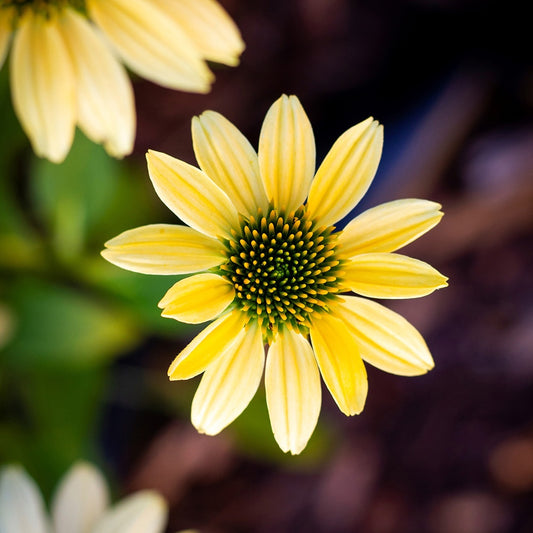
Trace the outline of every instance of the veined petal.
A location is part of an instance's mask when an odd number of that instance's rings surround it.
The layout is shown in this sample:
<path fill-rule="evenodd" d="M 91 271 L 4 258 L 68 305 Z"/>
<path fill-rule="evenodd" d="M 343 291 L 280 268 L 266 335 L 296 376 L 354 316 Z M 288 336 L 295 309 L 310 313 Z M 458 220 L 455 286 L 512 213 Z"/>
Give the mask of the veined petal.
<path fill-rule="evenodd" d="M 165 527 L 167 519 L 167 505 L 164 499 L 157 492 L 146 490 L 134 494 L 123 500 L 108 511 L 101 519 L 90 533 L 162 533 Z"/>
<path fill-rule="evenodd" d="M 205 371 L 207 367 L 213 363 L 228 349 L 234 344 L 240 342 L 246 333 L 245 326 L 247 318 L 240 310 L 233 310 L 222 316 L 208 326 L 189 343 L 175 359 L 169 368 L 168 373 L 170 380 L 179 380 L 188 379 Z"/>
<path fill-rule="evenodd" d="M 194 117 L 192 123 L 193 144 L 196 157 L 201 169 L 228 195 L 239 212 L 245 215 L 256 214 L 259 207 L 265 212 L 269 206 L 265 190 L 260 176 L 257 155 L 252 146 L 240 131 L 230 122 L 221 115 L 213 111 L 207 111 L 198 117 Z"/>
<path fill-rule="evenodd" d="M 377 170 L 381 155 L 383 142 L 383 127 L 370 117 L 346 131 L 335 143 L 320 166 L 312 183 L 307 204 L 309 216 L 314 217 L 318 225 L 332 225 L 350 212 L 365 194 L 369 187 Z"/>
<path fill-rule="evenodd" d="M 245 47 L 238 29 L 234 22 L 218 2 L 211 0 L 152 0 L 152 2 L 177 23 L 195 45 L 201 56 L 209 60 L 232 66 L 238 65 L 240 55 Z"/>
<path fill-rule="evenodd" d="M 358 254 L 373 252 L 392 252 L 406 245 L 425 233 L 438 224 L 443 215 L 440 204 L 426 200 L 414 199 L 403 199 L 385 203 L 367 210 L 352 220 L 340 234 L 338 239 L 339 253 L 346 257 L 353 257 Z"/>
<path fill-rule="evenodd" d="M 235 296 L 233 285 L 222 277 L 211 273 L 202 273 L 183 279 L 174 284 L 159 303 L 159 307 L 164 309 L 162 316 L 188 323 L 201 323 L 216 318 L 233 300 Z"/>
<path fill-rule="evenodd" d="M 439 288 L 447 286 L 447 278 L 425 262 L 402 255 L 391 253 L 369 253 L 355 256 L 343 266 L 343 283 L 353 291 L 364 296 L 376 298 L 412 298 L 424 296 Z"/>
<path fill-rule="evenodd" d="M 88 463 L 79 462 L 70 469 L 61 481 L 52 501 L 52 516 L 55 533 L 88 533 L 104 513 L 108 505 L 109 499 L 108 489 L 105 480 L 99 470 Z"/>
<path fill-rule="evenodd" d="M 196 92 L 208 92 L 213 76 L 202 59 L 199 51 L 196 46 L 176 22 L 151 0 L 87 0 L 87 7 L 90 15 L 103 30 L 120 55 L 130 68 L 142 76 L 166 87 Z"/>
<path fill-rule="evenodd" d="M 239 337 L 238 341 L 230 346 L 223 355 L 207 367 L 193 400 L 191 420 L 193 424 L 199 432 L 211 435 L 217 434 L 238 417 L 247 406 L 257 391 L 263 372 L 265 355 L 261 328 L 254 322 L 247 327 L 245 335 Z"/>
<path fill-rule="evenodd" d="M 260 135 L 258 156 L 261 174 L 269 200 L 273 202 L 275 208 L 288 212 L 296 209 L 303 204 L 309 191 L 309 187 L 315 171 L 315 142 L 311 125 L 297 97 L 293 96 L 282 95 L 270 108 L 264 120 Z"/>
<path fill-rule="evenodd" d="M 316 426 L 321 406 L 321 395 L 320 378 L 317 365 L 310 344 L 302 335 L 287 328 L 280 333 L 271 345 L 268 353 L 265 374 L 265 382 L 268 410 L 272 428 L 276 441 L 283 451 L 298 454 L 304 449 Z"/>
<path fill-rule="evenodd" d="M 105 243 L 107 249 L 102 251 L 101 255 L 110 262 L 124 269 L 147 274 L 186 274 L 201 271 L 221 264 L 226 259 L 220 242 L 204 235 L 189 227 L 165 224 L 154 224 L 128 230 Z"/>
<path fill-rule="evenodd" d="M 66 8 L 60 20 L 60 29 L 72 62 L 76 78 L 76 87 L 79 125 L 89 138 L 98 143 L 103 143 L 106 150 L 113 156 L 121 157 L 132 152 L 135 132 L 135 112 L 133 92 L 128 76 L 124 68 L 113 55 L 102 39 L 86 19 L 70 8 Z"/>
<path fill-rule="evenodd" d="M 14 466 L 6 466 L 0 472 L 0 532 L 5 533 L 49 533 L 49 526 L 45 511 L 43 499 L 38 487 L 33 480 L 22 468 Z"/>
<path fill-rule="evenodd" d="M 238 213 L 233 204 L 224 191 L 220 188 L 200 170 L 184 162 L 163 153 L 150 150 L 147 154 L 149 174 L 158 195 L 168 208 L 190 226 L 212 237 L 231 237 L 231 228 L 238 228 Z"/>
<path fill-rule="evenodd" d="M 336 316 L 341 319 L 356 338 L 361 351 L 362 358 L 367 362 L 387 372 L 399 375 L 408 376 L 421 375 L 432 369 L 435 364 L 425 342 L 420 334 L 406 319 L 389 309 L 375 302 L 361 298 L 349 296 L 341 296 L 342 303 L 336 308 Z"/>
<path fill-rule="evenodd" d="M 8 49 L 9 41 L 11 37 L 12 31 L 12 25 L 14 10 L 10 8 L 3 7 L 0 11 L 0 69 L 2 68 Z"/>
<path fill-rule="evenodd" d="M 356 338 L 341 320 L 325 314 L 320 319 L 315 321 L 310 331 L 311 340 L 321 373 L 325 383 L 341 411 L 347 415 L 359 414 L 363 410 L 366 399 L 368 388 L 367 375 Z"/>
<path fill-rule="evenodd" d="M 57 16 L 53 15 L 48 19 L 28 8 L 22 18 L 14 38 L 11 56 L 11 89 L 14 107 L 22 126 L 29 138 L 36 154 L 57 163 L 61 162 L 69 151 L 73 138 L 76 120 L 75 81 L 70 58 L 60 33 Z"/>

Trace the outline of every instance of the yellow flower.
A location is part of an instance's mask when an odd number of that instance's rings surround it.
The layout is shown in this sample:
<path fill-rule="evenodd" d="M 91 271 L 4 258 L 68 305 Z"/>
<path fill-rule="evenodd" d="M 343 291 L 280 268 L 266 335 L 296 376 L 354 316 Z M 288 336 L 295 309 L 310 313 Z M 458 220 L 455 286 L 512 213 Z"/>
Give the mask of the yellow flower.
<path fill-rule="evenodd" d="M 192 405 L 192 422 L 201 433 L 216 434 L 234 420 L 247 406 L 260 384 L 264 367 L 268 410 L 274 435 L 281 449 L 297 454 L 305 447 L 317 422 L 321 404 L 320 374 L 343 414 L 352 415 L 362 412 L 367 394 L 367 379 L 363 360 L 389 372 L 402 375 L 421 375 L 433 367 L 433 360 L 422 337 L 405 319 L 377 303 L 348 293 L 379 298 L 406 298 L 423 296 L 446 285 L 446 278 L 426 263 L 393 252 L 437 225 L 442 215 L 438 203 L 414 199 L 393 201 L 366 211 L 338 232 L 333 225 L 349 213 L 367 191 L 379 163 L 383 138 L 382 126 L 370 118 L 349 129 L 336 141 L 315 175 L 315 145 L 311 125 L 297 97 L 283 95 L 268 111 L 261 131 L 258 155 L 237 128 L 216 112 L 208 111 L 193 119 L 192 134 L 199 169 L 164 154 L 152 151 L 147 154 L 149 175 L 161 200 L 189 226 L 157 224 L 129 230 L 109 241 L 102 255 L 109 261 L 125 269 L 148 274 L 188 274 L 206 271 L 178 281 L 160 301 L 164 316 L 193 324 L 215 319 L 175 358 L 168 371 L 171 380 L 188 379 L 204 372 Z M 269 345 L 265 368 L 265 343 Z"/>
<path fill-rule="evenodd" d="M 0 0 L 0 69 L 4 61 L 10 38 L 13 33 L 13 45 L 11 55 L 11 92 L 16 113 L 37 154 L 59 163 L 65 158 L 71 146 L 76 124 L 95 142 L 102 143 L 111 155 L 121 158 L 132 151 L 135 133 L 135 109 L 132 87 L 126 72 L 119 59 L 137 74 L 166 87 L 194 92 L 207 92 L 214 78 L 205 60 L 236 65 L 244 46 L 238 30 L 228 15 L 215 0 Z"/>

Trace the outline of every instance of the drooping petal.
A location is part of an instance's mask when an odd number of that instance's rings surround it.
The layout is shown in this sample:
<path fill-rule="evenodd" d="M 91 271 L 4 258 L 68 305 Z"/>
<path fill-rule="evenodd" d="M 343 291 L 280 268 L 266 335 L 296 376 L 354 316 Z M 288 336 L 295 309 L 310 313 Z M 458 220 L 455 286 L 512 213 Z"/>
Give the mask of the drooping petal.
<path fill-rule="evenodd" d="M 157 306 L 163 309 L 162 316 L 188 323 L 201 323 L 215 318 L 234 300 L 235 292 L 232 284 L 219 275 L 208 273 L 203 273 L 180 280 L 172 286 Z"/>
<path fill-rule="evenodd" d="M 293 96 L 282 95 L 270 108 L 264 120 L 260 135 L 258 156 L 261 174 L 269 200 L 273 202 L 275 208 L 289 212 L 303 204 L 309 191 L 309 187 L 315 171 L 315 143 L 311 124 L 297 97 Z"/>
<path fill-rule="evenodd" d="M 231 237 L 231 228 L 238 228 L 238 215 L 237 211 L 225 192 L 221 189 L 199 169 L 166 154 L 150 150 L 147 154 L 148 169 L 151 180 L 158 195 L 168 208 L 190 226 L 212 237 Z"/>
<path fill-rule="evenodd" d="M 38 487 L 33 480 L 22 468 L 14 466 L 6 466 L 0 472 L 0 532 L 5 533 L 49 533 L 49 526 L 45 511 L 44 502 Z"/>
<path fill-rule="evenodd" d="M 10 60 L 11 74 L 11 89 L 14 107 L 23 128 L 30 140 L 36 154 L 57 163 L 64 159 L 71 146 L 75 129 L 76 115 L 75 81 L 71 61 L 60 32 L 57 16 L 53 15 L 47 18 L 28 9 L 20 21 L 13 42 L 13 47 Z"/>
<path fill-rule="evenodd" d="M 221 115 L 213 111 L 207 111 L 198 117 L 193 117 L 192 126 L 193 145 L 197 160 L 201 168 L 229 197 L 239 212 L 246 215 L 256 214 L 259 207 L 265 212 L 269 206 L 266 194 L 260 175 L 256 152 L 241 132 L 230 122 Z"/>
<path fill-rule="evenodd" d="M 425 373 L 433 368 L 434 362 L 424 340 L 418 331 L 403 317 L 391 310 L 373 301 L 361 298 L 349 296 L 342 296 L 342 302 L 336 310 L 336 315 L 341 319 L 356 338 L 361 351 L 362 358 L 367 362 L 387 372 L 399 375 L 409 376 L 420 375 Z"/>
<path fill-rule="evenodd" d="M 166 524 L 168 511 L 166 502 L 159 494 L 154 491 L 145 490 L 134 494 L 128 497 L 110 509 L 95 526 L 91 533 L 162 533 Z"/>
<path fill-rule="evenodd" d="M 89 138 L 98 143 L 103 143 L 106 150 L 113 156 L 122 157 L 132 152 L 135 132 L 135 110 L 133 92 L 128 76 L 124 68 L 113 55 L 102 39 L 86 19 L 70 8 L 66 8 L 60 21 L 60 29 L 72 62 L 75 74 L 79 125 Z"/>
<path fill-rule="evenodd" d="M 383 142 L 383 127 L 370 117 L 346 131 L 335 143 L 320 166 L 312 183 L 308 200 L 308 212 L 316 221 L 320 225 L 331 225 L 341 219 L 351 211 L 364 195 L 368 189 L 377 170 L 381 155 Z"/>
<path fill-rule="evenodd" d="M 443 215 L 440 204 L 426 200 L 414 199 L 403 199 L 385 203 L 367 210 L 352 220 L 340 233 L 338 240 L 338 251 L 345 257 L 353 257 L 359 253 L 392 252 L 410 243 L 437 225 Z"/>
<path fill-rule="evenodd" d="M 0 11 L 0 70 L 2 67 L 8 50 L 9 42 L 12 32 L 12 24 L 14 12 L 12 8 L 3 7 Z"/>
<path fill-rule="evenodd" d="M 257 391 L 263 372 L 265 355 L 261 329 L 255 322 L 249 325 L 244 336 L 240 336 L 238 341 L 232 345 L 226 352 L 209 366 L 205 372 L 193 400 L 191 420 L 193 424 L 199 432 L 211 435 L 217 434 L 238 417 L 247 406 Z"/>
<path fill-rule="evenodd" d="M 142 76 L 166 87 L 196 92 L 207 92 L 214 77 L 202 59 L 199 51 L 196 46 L 176 22 L 151 0 L 87 0 L 87 8 L 90 15 L 103 30 L 122 58 L 131 69 Z"/>
<path fill-rule="evenodd" d="M 447 278 L 425 262 L 399 254 L 391 253 L 369 253 L 354 256 L 343 267 L 343 281 L 345 285 L 355 292 L 364 296 L 376 298 L 414 298 L 426 295 L 439 288 L 447 286 Z"/>
<path fill-rule="evenodd" d="M 237 26 L 219 3 L 213 0 L 152 0 L 152 2 L 177 23 L 195 45 L 201 56 L 209 60 L 232 66 L 238 65 L 240 56 L 245 46 Z"/>
<path fill-rule="evenodd" d="M 344 322 L 332 316 L 324 314 L 320 319 L 315 321 L 310 331 L 311 340 L 322 377 L 342 413 L 348 415 L 358 414 L 363 410 L 366 399 L 368 388 L 366 372 L 355 336 L 349 331 Z"/>
<path fill-rule="evenodd" d="M 179 380 L 188 379 L 205 371 L 207 367 L 213 363 L 228 349 L 234 344 L 241 341 L 246 332 L 244 327 L 247 319 L 245 315 L 238 310 L 233 310 L 222 316 L 208 326 L 190 342 L 174 360 L 168 370 L 169 380 Z"/>
<path fill-rule="evenodd" d="M 147 274 L 185 274 L 197 272 L 219 265 L 226 259 L 220 242 L 205 235 L 189 227 L 165 224 L 153 224 L 125 231 L 116 237 L 105 243 L 106 249 L 100 253 L 108 261 L 124 269 Z"/>
<path fill-rule="evenodd" d="M 79 462 L 70 469 L 61 481 L 59 486 L 56 490 L 52 503 L 52 516 L 55 533 L 88 533 L 104 513 L 109 503 L 109 495 L 107 485 L 100 471 L 88 463 Z"/>
<path fill-rule="evenodd" d="M 267 404 L 272 428 L 276 441 L 283 451 L 298 454 L 304 449 L 316 426 L 321 406 L 321 393 L 320 378 L 316 361 L 310 344 L 302 335 L 286 328 L 278 336 L 270 346 L 267 359 L 265 374 L 265 381 Z"/>

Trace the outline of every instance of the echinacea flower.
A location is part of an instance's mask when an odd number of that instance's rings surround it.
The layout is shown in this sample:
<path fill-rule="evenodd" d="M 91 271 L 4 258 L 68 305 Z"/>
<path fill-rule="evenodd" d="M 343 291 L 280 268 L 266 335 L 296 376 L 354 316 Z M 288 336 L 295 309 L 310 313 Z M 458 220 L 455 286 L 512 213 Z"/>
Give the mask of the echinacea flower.
<path fill-rule="evenodd" d="M 201 170 L 162 153 L 151 151 L 147 155 L 149 175 L 162 202 L 189 226 L 157 224 L 129 230 L 107 242 L 102 255 L 109 261 L 125 269 L 148 274 L 196 274 L 178 281 L 160 301 L 164 316 L 192 324 L 213 320 L 175 359 L 167 372 L 171 380 L 188 379 L 204 373 L 192 404 L 192 422 L 201 433 L 217 434 L 242 412 L 256 392 L 265 369 L 266 398 L 273 433 L 281 449 L 296 454 L 304 448 L 315 427 L 321 406 L 320 374 L 341 411 L 349 416 L 362 412 L 367 394 L 367 378 L 363 360 L 396 375 L 420 375 L 433 368 L 433 360 L 422 337 L 404 318 L 375 302 L 349 293 L 378 298 L 408 298 L 424 296 L 446 285 L 446 278 L 428 264 L 393 252 L 437 225 L 442 215 L 438 203 L 415 199 L 393 201 L 365 211 L 339 232 L 333 224 L 345 217 L 365 194 L 378 167 L 383 141 L 383 128 L 371 117 L 348 130 L 336 141 L 315 175 L 315 145 L 311 125 L 297 97 L 282 96 L 268 111 L 261 130 L 258 155 L 237 128 L 216 112 L 207 111 L 192 121 L 193 146 Z M 269 346 L 265 365 L 265 343 Z"/>
<path fill-rule="evenodd" d="M 109 508 L 109 495 L 106 483 L 101 473 L 89 463 L 79 462 L 68 471 L 61 481 L 54 495 L 51 506 L 51 518 L 47 514 L 42 496 L 35 482 L 20 466 L 7 466 L 0 470 L 0 532 L 7 533 L 163 533 L 167 519 L 167 504 L 157 492 L 145 490 L 135 493 Z"/>
<path fill-rule="evenodd" d="M 103 145 L 112 156 L 122 157 L 132 151 L 135 133 L 135 107 L 131 83 L 119 59 L 136 73 L 165 87 L 194 92 L 207 92 L 214 77 L 205 60 L 236 66 L 244 46 L 237 27 L 216 0 L 0 0 L 0 69 L 4 61 L 12 33 L 13 37 L 10 66 L 11 90 L 15 111 L 37 155 L 59 163 L 65 158 L 71 146 L 76 125 L 92 140 Z"/>

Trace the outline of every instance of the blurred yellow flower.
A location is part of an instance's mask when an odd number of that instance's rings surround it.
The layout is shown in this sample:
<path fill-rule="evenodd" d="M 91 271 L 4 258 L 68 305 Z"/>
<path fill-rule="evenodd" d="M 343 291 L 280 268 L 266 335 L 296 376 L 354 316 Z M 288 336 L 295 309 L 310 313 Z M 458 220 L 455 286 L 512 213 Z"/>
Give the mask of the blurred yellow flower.
<path fill-rule="evenodd" d="M 238 29 L 216 0 L 0 0 L 0 69 L 4 61 L 12 33 L 13 37 L 11 56 L 11 92 L 16 113 L 37 154 L 59 163 L 65 158 L 71 146 L 76 124 L 94 141 L 102 144 L 111 155 L 121 158 L 132 151 L 135 133 L 135 107 L 131 84 L 121 60 L 135 73 L 166 87 L 194 92 L 208 92 L 214 78 L 205 60 L 236 65 L 244 48 Z"/>
<path fill-rule="evenodd" d="M 160 199 L 189 226 L 157 224 L 129 230 L 109 241 L 102 255 L 109 261 L 125 269 L 148 274 L 187 274 L 205 271 L 177 282 L 160 301 L 164 316 L 192 324 L 215 319 L 175 359 L 168 372 L 171 380 L 187 379 L 205 372 L 192 404 L 192 422 L 201 433 L 216 434 L 234 420 L 247 406 L 260 384 L 265 364 L 264 342 L 269 345 L 265 371 L 267 403 L 273 433 L 282 450 L 297 454 L 305 447 L 315 427 L 321 406 L 320 374 L 343 414 L 352 415 L 362 412 L 368 390 L 364 360 L 388 372 L 403 375 L 423 374 L 433 367 L 433 360 L 422 337 L 404 318 L 379 304 L 350 294 L 381 298 L 410 298 L 426 295 L 446 285 L 446 278 L 426 263 L 393 252 L 437 225 L 442 215 L 438 203 L 414 199 L 393 201 L 368 210 L 339 231 L 332 225 L 348 214 L 369 188 L 380 161 L 384 129 L 371 117 L 348 130 L 336 141 L 315 175 L 315 144 L 311 125 L 297 97 L 283 95 L 268 111 L 261 131 L 258 154 L 235 126 L 213 110 L 193 119 L 192 134 L 199 169 L 164 154 L 151 151 L 147 155 L 150 178 Z"/>

